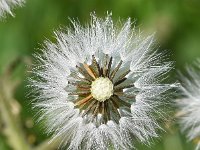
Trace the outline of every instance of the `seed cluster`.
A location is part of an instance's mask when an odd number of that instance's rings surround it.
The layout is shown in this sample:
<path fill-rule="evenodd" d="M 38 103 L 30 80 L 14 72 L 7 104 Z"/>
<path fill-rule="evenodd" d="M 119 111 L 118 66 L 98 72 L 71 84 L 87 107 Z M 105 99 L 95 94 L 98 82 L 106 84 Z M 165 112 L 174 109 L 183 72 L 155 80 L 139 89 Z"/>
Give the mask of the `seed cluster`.
<path fill-rule="evenodd" d="M 122 115 L 120 109 L 130 109 L 131 105 L 131 100 L 132 102 L 136 95 L 127 95 L 123 90 L 134 87 L 134 83 L 122 84 L 127 80 L 126 76 L 130 73 L 130 69 L 123 72 L 118 77 L 116 75 L 123 63 L 121 60 L 112 70 L 112 64 L 113 58 L 106 54 L 103 58 L 103 65 L 101 66 L 97 61 L 94 55 L 92 57 L 92 61 L 91 65 L 84 63 L 80 64 L 76 66 L 78 71 L 71 74 L 70 76 L 77 80 L 73 82 L 69 82 L 69 84 L 75 86 L 76 90 L 75 90 L 67 95 L 73 95 L 78 97 L 74 102 L 75 106 L 79 109 L 83 117 L 87 115 L 91 115 L 93 121 L 98 115 L 102 115 L 102 119 L 101 124 L 106 123 L 110 120 L 114 120 L 117 124 Z M 125 96 L 126 100 L 121 98 Z M 100 89 L 99 94 L 98 92 L 97 89 Z M 104 85 L 106 87 L 103 89 Z M 81 74 L 81 78 L 79 74 Z"/>

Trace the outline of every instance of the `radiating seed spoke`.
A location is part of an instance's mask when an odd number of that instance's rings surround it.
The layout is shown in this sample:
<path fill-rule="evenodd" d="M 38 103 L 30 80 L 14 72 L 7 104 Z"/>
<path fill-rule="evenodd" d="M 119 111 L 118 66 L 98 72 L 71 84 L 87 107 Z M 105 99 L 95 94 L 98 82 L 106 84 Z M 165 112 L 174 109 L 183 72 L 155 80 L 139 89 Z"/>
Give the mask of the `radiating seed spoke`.
<path fill-rule="evenodd" d="M 113 110 L 113 113 L 116 115 L 118 120 L 119 120 L 120 116 L 118 109 L 114 106 L 113 101 L 109 101 L 110 107 L 111 105 L 111 110 Z"/>
<path fill-rule="evenodd" d="M 100 114 L 102 114 L 102 102 L 100 102 L 98 112 Z"/>
<path fill-rule="evenodd" d="M 131 104 L 126 102 L 122 100 L 118 101 L 123 105 L 130 108 L 131 106 Z"/>
<path fill-rule="evenodd" d="M 90 93 L 90 87 L 86 87 L 78 86 L 77 87 L 78 90 L 89 91 Z"/>
<path fill-rule="evenodd" d="M 120 92 L 116 91 L 113 93 L 118 96 L 122 96 L 124 94 L 123 91 L 118 91 Z M 115 98 L 115 97 L 114 96 L 114 98 Z"/>
<path fill-rule="evenodd" d="M 80 105 L 92 99 L 92 95 L 91 94 L 81 100 L 75 103 L 76 107 L 78 105 Z"/>
<path fill-rule="evenodd" d="M 95 100 L 93 100 L 85 110 L 82 116 L 85 116 L 91 109 L 95 104 L 97 101 Z"/>
<path fill-rule="evenodd" d="M 124 78 L 114 83 L 114 86 L 116 86 L 124 82 L 127 78 Z"/>
<path fill-rule="evenodd" d="M 84 103 L 79 106 L 79 109 L 82 110 L 87 103 L 87 102 Z"/>
<path fill-rule="evenodd" d="M 124 97 L 129 98 L 135 98 L 135 95 L 129 95 L 123 92 L 121 92 L 115 91 L 114 93 L 115 95 Z"/>
<path fill-rule="evenodd" d="M 86 78 L 82 78 L 75 73 L 74 72 L 71 76 L 76 79 L 80 80 L 84 80 Z"/>
<path fill-rule="evenodd" d="M 79 105 L 79 109 L 82 110 L 83 110 L 84 107 L 88 107 L 86 106 L 91 103 L 94 99 L 91 99 L 87 101 L 86 102 Z"/>
<path fill-rule="evenodd" d="M 82 95 L 86 95 L 90 94 L 90 91 L 76 91 L 68 93 L 68 95 L 77 95 L 81 96 Z"/>
<path fill-rule="evenodd" d="M 92 65 L 95 69 L 98 77 L 101 76 L 101 70 L 99 65 L 98 62 L 97 62 L 95 57 L 94 56 L 93 54 L 92 56 Z"/>
<path fill-rule="evenodd" d="M 84 84 L 91 85 L 92 81 L 91 83 L 91 80 L 85 79 L 86 80 L 78 81 L 79 84 L 83 84 L 84 86 Z"/>
<path fill-rule="evenodd" d="M 103 71 L 104 78 L 107 74 L 107 72 L 108 68 L 107 70 L 108 58 L 108 54 L 106 54 L 104 62 Z"/>
<path fill-rule="evenodd" d="M 103 68 L 100 69 L 101 75 L 102 77 L 103 75 Z"/>
<path fill-rule="evenodd" d="M 129 84 L 131 85 L 125 85 L 116 87 L 115 85 L 114 89 L 115 91 L 119 91 L 125 89 L 134 87 L 134 84 Z"/>
<path fill-rule="evenodd" d="M 96 104 L 97 106 L 96 102 L 95 105 L 93 105 L 90 109 L 88 113 L 91 113 L 92 115 L 91 121 L 93 121 L 95 117 L 94 116 L 94 112 L 96 108 Z"/>
<path fill-rule="evenodd" d="M 107 114 L 107 108 L 106 101 L 104 101 L 103 104 L 102 108 L 103 106 L 103 112 L 102 113 L 104 121 L 107 122 L 109 120 Z"/>
<path fill-rule="evenodd" d="M 107 121 L 106 115 L 105 102 L 102 102 L 102 114 L 104 123 L 108 122 Z"/>
<path fill-rule="evenodd" d="M 135 95 L 132 95 L 125 93 L 124 92 L 123 97 L 131 99 L 135 98 Z"/>
<path fill-rule="evenodd" d="M 115 100 L 112 96 L 110 99 L 115 107 L 118 108 L 120 107 L 119 101 L 118 103 L 117 100 Z"/>
<path fill-rule="evenodd" d="M 93 113 L 93 117 L 96 117 L 98 115 L 99 105 L 100 107 L 100 102 L 98 101 L 96 105 L 96 107 Z"/>
<path fill-rule="evenodd" d="M 110 115 L 108 102 L 106 100 L 105 103 L 105 115 L 107 120 L 110 120 Z"/>
<path fill-rule="evenodd" d="M 91 85 L 78 84 L 77 86 L 76 84 L 77 88 L 79 88 L 82 89 L 80 88 L 86 89 L 90 89 L 91 87 Z"/>
<path fill-rule="evenodd" d="M 121 60 L 117 66 L 112 72 L 110 78 L 112 81 L 115 76 L 117 72 L 121 66 L 123 61 Z"/>
<path fill-rule="evenodd" d="M 112 100 L 114 104 L 115 102 L 116 107 L 118 107 L 118 108 L 122 106 L 124 106 L 119 102 L 119 98 L 116 96 L 112 96 L 111 100 Z"/>
<path fill-rule="evenodd" d="M 68 84 L 70 84 L 74 86 L 88 86 L 86 87 L 91 86 L 91 82 L 79 81 L 68 81 Z"/>
<path fill-rule="evenodd" d="M 105 104 L 106 103 L 102 102 L 102 111 L 101 111 L 103 118 L 105 114 Z"/>
<path fill-rule="evenodd" d="M 89 81 L 93 79 L 88 73 L 89 72 L 85 71 L 83 67 L 76 66 L 77 70 L 78 68 L 79 73 L 83 75 L 85 78 L 85 79 L 89 80 Z"/>
<path fill-rule="evenodd" d="M 117 82 L 121 80 L 126 77 L 126 74 L 127 76 L 130 72 L 130 70 L 128 70 L 126 71 L 116 79 L 116 83 Z"/>
<path fill-rule="evenodd" d="M 83 65 L 88 74 L 94 79 L 96 79 L 96 77 L 94 73 L 89 66 L 90 65 L 88 65 L 85 63 L 83 63 Z"/>
<path fill-rule="evenodd" d="M 109 77 L 111 69 L 112 63 L 112 56 L 109 61 L 107 73 L 107 75 L 105 76 Z"/>
<path fill-rule="evenodd" d="M 89 84 L 85 84 L 82 82 L 77 82 L 79 81 L 73 82 L 68 81 L 68 84 L 71 85 L 75 86 L 76 87 L 78 91 L 82 90 L 86 91 L 84 90 L 90 90 L 91 86 L 90 84 L 88 85 Z M 67 87 L 66 88 L 67 90 Z M 69 87 L 68 86 L 68 88 L 69 88 Z"/>
<path fill-rule="evenodd" d="M 116 97 L 116 101 L 122 106 L 126 106 L 130 108 L 131 106 L 131 104 L 127 102 L 125 102 L 125 101 L 120 99 L 118 96 L 114 96 L 115 99 Z"/>
<path fill-rule="evenodd" d="M 88 79 L 79 77 L 78 75 L 73 74 L 72 76 L 73 78 L 78 80 L 81 81 L 90 83 L 92 82 Z"/>

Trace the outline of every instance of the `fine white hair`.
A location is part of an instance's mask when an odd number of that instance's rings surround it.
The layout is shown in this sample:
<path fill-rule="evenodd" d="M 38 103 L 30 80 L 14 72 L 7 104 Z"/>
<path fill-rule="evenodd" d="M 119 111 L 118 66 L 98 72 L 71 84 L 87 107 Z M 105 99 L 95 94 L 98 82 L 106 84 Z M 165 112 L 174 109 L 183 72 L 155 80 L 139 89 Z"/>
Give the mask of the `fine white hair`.
<path fill-rule="evenodd" d="M 12 11 L 13 8 L 17 6 L 22 6 L 24 4 L 24 0 L 0 0 L 0 18 L 5 16 L 7 13 L 13 16 L 14 16 L 13 12 Z"/>
<path fill-rule="evenodd" d="M 191 141 L 197 139 L 196 142 L 197 144 L 196 150 L 200 150 L 200 140 L 198 140 L 198 139 L 200 136 L 200 66 L 200 62 L 199 60 L 193 65 L 195 66 L 189 66 L 187 67 L 187 71 L 188 77 L 182 75 L 182 79 L 183 83 L 182 90 L 184 98 L 177 100 L 177 103 L 179 108 L 180 120 L 181 130 L 186 133 L 187 133 L 187 139 Z"/>
<path fill-rule="evenodd" d="M 165 110 L 162 110 L 163 106 L 166 108 L 169 91 L 177 85 L 175 84 L 165 84 L 167 74 L 172 68 L 173 62 L 167 62 L 166 53 L 158 53 L 155 43 L 154 34 L 144 37 L 133 27 L 130 18 L 120 27 L 114 24 L 110 13 L 104 19 L 96 17 L 93 13 L 91 18 L 91 22 L 83 27 L 78 21 L 72 20 L 73 28 L 68 28 L 63 32 L 59 31 L 55 32 L 57 42 L 46 41 L 42 54 L 36 54 L 35 57 L 37 62 L 32 71 L 34 75 L 30 80 L 29 86 L 33 88 L 33 92 L 35 96 L 33 103 L 34 107 L 40 110 L 38 113 L 39 121 L 45 120 L 47 134 L 53 134 L 53 139 L 62 138 L 61 146 L 74 150 L 82 149 L 87 150 L 105 150 L 110 148 L 119 149 L 129 149 L 134 148 L 134 140 L 138 140 L 142 143 L 149 145 L 153 137 L 159 137 L 156 130 L 161 129 L 158 121 L 165 119 Z M 129 68 L 131 72 L 127 77 L 130 81 L 134 82 L 134 87 L 123 91 L 127 94 L 136 94 L 135 98 L 131 103 L 130 111 L 120 110 L 123 115 L 117 123 L 111 120 L 104 124 L 97 126 L 92 122 L 86 123 L 85 118 L 82 117 L 79 109 L 75 108 L 72 97 L 67 94 L 74 88 L 66 88 L 71 80 L 70 73 L 77 70 L 76 65 L 84 62 L 90 64 L 94 55 L 99 63 L 105 53 L 113 57 L 113 65 L 116 66 L 121 59 L 123 62 L 122 69 Z"/>

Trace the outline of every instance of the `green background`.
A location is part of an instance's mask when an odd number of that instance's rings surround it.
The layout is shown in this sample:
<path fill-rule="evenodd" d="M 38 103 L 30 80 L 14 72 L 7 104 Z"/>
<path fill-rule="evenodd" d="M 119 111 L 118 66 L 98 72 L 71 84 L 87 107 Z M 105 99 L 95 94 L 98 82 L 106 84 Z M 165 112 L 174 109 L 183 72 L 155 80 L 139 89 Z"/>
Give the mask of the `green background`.
<path fill-rule="evenodd" d="M 24 129 L 26 133 L 26 137 L 33 136 L 34 139 L 31 144 L 36 145 L 42 142 L 46 137 L 40 126 L 34 125 L 30 127 L 26 127 L 27 120 L 32 120 L 34 112 L 30 110 L 30 100 L 26 96 L 27 90 L 25 86 L 26 84 L 26 78 L 28 75 L 26 65 L 31 63 L 32 54 L 39 48 L 45 39 L 49 39 L 54 40 L 53 35 L 53 31 L 62 27 L 69 25 L 69 18 L 78 18 L 82 24 L 86 22 L 90 19 L 90 12 L 96 12 L 97 16 L 105 16 L 107 11 L 112 12 L 114 20 L 123 19 L 130 17 L 143 32 L 148 33 L 156 32 L 156 37 L 161 50 L 169 50 L 170 58 L 171 60 L 175 61 L 175 71 L 179 70 L 183 71 L 185 66 L 194 62 L 200 55 L 200 0 L 28 0 L 24 7 L 15 9 L 14 8 L 15 18 L 8 16 L 0 22 L 0 74 L 3 73 L 11 62 L 18 57 L 23 57 L 26 61 L 19 63 L 18 69 L 14 73 L 13 78 L 21 80 L 21 83 L 14 94 L 15 98 L 18 100 L 22 107 L 22 121 L 24 125 Z M 195 148 L 193 142 L 188 142 L 180 132 L 176 123 L 172 121 L 169 129 L 167 129 L 165 133 L 161 133 L 161 138 L 155 140 L 153 145 L 151 147 L 138 145 L 138 150 L 191 150 Z M 5 150 L 9 149 L 4 136 L 0 134 L 0 150 Z"/>

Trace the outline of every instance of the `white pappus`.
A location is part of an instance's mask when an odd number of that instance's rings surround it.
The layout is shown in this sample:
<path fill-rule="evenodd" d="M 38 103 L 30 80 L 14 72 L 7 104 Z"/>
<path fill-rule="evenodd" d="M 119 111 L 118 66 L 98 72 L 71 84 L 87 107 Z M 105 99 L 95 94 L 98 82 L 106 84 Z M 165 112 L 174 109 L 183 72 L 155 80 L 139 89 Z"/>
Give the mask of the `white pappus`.
<path fill-rule="evenodd" d="M 12 9 L 17 6 L 22 6 L 24 4 L 24 0 L 0 0 L 0 18 L 5 16 L 7 13 L 13 16 L 15 15 L 12 13 Z"/>
<path fill-rule="evenodd" d="M 159 137 L 157 130 L 162 128 L 158 123 L 158 119 L 162 120 L 166 112 L 162 110 L 162 106 L 168 105 L 165 103 L 168 96 L 167 92 L 177 84 L 168 84 L 162 83 L 165 81 L 167 73 L 172 69 L 173 62 L 166 62 L 166 53 L 158 53 L 154 42 L 154 35 L 143 37 L 136 29 L 131 27 L 132 25 L 130 18 L 120 27 L 114 24 L 110 13 L 104 18 L 98 18 L 93 13 L 90 23 L 84 26 L 80 25 L 79 21 L 72 21 L 73 26 L 62 31 L 55 32 L 57 42 L 46 41 L 42 54 L 36 54 L 35 57 L 37 62 L 33 68 L 32 72 L 34 76 L 30 78 L 30 87 L 32 87 L 35 97 L 33 103 L 34 107 L 40 110 L 38 113 L 39 121 L 45 120 L 47 134 L 53 134 L 53 139 L 62 138 L 61 146 L 74 150 L 82 149 L 87 150 L 105 150 L 110 148 L 119 149 L 127 149 L 134 148 L 134 139 L 146 144 L 150 144 L 153 137 Z"/>
<path fill-rule="evenodd" d="M 179 108 L 179 112 L 178 115 L 180 118 L 180 122 L 181 130 L 186 133 L 187 133 L 187 136 L 188 140 L 193 141 L 197 144 L 196 149 L 196 150 L 200 150 L 200 138 L 199 140 L 200 134 L 200 66 L 200 61 L 198 61 L 193 65 L 195 66 L 191 66 L 187 67 L 187 74 L 190 76 L 186 77 L 182 75 L 182 81 L 183 83 L 182 90 L 184 97 L 184 98 L 177 100 L 177 104 Z"/>

